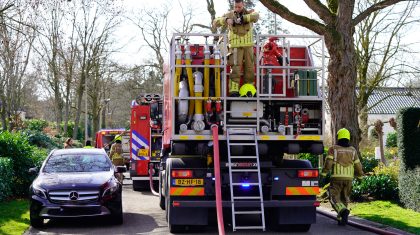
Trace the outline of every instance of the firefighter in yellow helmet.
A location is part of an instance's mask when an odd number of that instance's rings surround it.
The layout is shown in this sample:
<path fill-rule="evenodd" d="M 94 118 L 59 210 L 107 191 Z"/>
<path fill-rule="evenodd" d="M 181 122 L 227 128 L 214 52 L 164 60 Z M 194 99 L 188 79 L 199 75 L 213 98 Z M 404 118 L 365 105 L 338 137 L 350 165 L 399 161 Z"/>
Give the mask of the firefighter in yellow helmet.
<path fill-rule="evenodd" d="M 356 149 L 349 144 L 350 138 L 350 133 L 346 128 L 342 128 L 337 133 L 337 144 L 329 148 L 325 163 L 321 175 L 323 178 L 332 170 L 329 189 L 330 199 L 330 203 L 337 213 L 338 225 L 346 225 L 348 220 L 348 216 L 350 212 L 347 207 L 352 188 L 352 183 L 354 176 L 360 179 L 363 175 L 362 167 Z"/>
<path fill-rule="evenodd" d="M 114 143 L 111 147 L 110 153 L 109 156 L 114 166 L 124 166 L 124 161 L 122 153 L 123 153 L 122 146 L 122 136 L 120 135 L 116 135 L 114 138 Z M 123 180 L 123 175 L 121 174 L 117 174 L 118 178 L 120 181 L 121 183 Z"/>
<path fill-rule="evenodd" d="M 229 86 L 229 96 L 238 96 L 239 91 L 240 73 L 242 65 L 244 64 L 243 73 L 244 71 L 244 84 L 253 84 L 254 80 L 254 52 L 253 47 L 254 43 L 253 32 L 253 23 L 257 22 L 259 18 L 259 14 L 253 10 L 249 10 L 245 9 L 243 0 L 234 0 L 234 10 L 229 11 L 221 17 L 217 18 L 213 21 L 213 27 L 218 27 L 227 26 L 229 30 L 229 47 L 228 62 L 231 67 L 231 70 Z"/>

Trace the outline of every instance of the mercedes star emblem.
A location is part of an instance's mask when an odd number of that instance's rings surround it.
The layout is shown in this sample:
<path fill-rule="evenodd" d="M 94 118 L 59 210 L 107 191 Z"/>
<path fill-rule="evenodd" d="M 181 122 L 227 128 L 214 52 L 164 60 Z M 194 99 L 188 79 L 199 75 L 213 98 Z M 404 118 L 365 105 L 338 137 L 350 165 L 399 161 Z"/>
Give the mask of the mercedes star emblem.
<path fill-rule="evenodd" d="M 79 194 L 77 192 L 73 191 L 71 192 L 70 192 L 69 196 L 70 200 L 77 200 L 79 198 Z"/>

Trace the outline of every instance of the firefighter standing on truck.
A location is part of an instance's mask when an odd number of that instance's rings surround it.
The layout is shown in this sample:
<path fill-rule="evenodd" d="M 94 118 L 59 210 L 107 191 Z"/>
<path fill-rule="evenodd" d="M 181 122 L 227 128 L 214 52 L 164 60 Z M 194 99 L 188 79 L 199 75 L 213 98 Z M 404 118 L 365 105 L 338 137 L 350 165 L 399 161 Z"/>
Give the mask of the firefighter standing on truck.
<path fill-rule="evenodd" d="M 234 6 L 234 10 L 230 11 L 222 16 L 213 21 L 213 27 L 227 26 L 229 30 L 229 47 L 228 62 L 231 67 L 231 70 L 229 86 L 229 96 L 254 96 L 256 92 L 254 85 L 254 52 L 253 48 L 254 44 L 253 33 L 253 23 L 257 22 L 259 18 L 259 14 L 253 10 L 245 10 L 243 0 L 235 0 Z M 239 90 L 240 76 L 240 71 L 243 64 L 244 64 L 244 84 Z"/>
<path fill-rule="evenodd" d="M 342 128 L 337 133 L 337 144 L 329 148 L 328 153 L 321 175 L 324 178 L 331 169 L 332 171 L 329 189 L 330 203 L 337 213 L 338 225 L 346 225 L 348 220 L 348 216 L 350 212 L 347 207 L 352 188 L 352 183 L 354 175 L 360 180 L 363 175 L 362 167 L 355 148 L 349 145 L 350 137 L 350 133 L 346 128 Z"/>

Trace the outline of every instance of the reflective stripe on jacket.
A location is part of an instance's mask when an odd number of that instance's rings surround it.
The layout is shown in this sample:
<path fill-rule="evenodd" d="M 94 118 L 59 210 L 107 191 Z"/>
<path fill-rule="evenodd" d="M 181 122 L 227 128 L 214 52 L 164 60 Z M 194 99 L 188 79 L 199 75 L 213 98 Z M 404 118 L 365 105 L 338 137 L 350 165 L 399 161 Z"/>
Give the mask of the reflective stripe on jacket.
<path fill-rule="evenodd" d="M 321 175 L 325 176 L 331 169 L 332 171 L 331 177 L 339 179 L 352 180 L 354 176 L 361 177 L 363 174 L 362 167 L 359 158 L 358 158 L 356 149 L 352 147 L 344 147 L 336 145 L 331 147 L 329 152 L 334 156 L 327 156 Z"/>

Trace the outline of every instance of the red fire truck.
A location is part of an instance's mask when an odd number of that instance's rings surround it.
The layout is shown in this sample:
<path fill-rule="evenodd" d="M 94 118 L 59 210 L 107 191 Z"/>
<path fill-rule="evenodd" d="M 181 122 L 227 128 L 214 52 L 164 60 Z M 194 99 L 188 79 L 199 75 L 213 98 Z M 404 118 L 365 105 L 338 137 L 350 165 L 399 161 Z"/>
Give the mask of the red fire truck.
<path fill-rule="evenodd" d="M 223 227 L 223 211 L 228 212 L 232 215 L 224 218 L 232 225 L 232 230 L 247 229 L 256 229 L 265 230 L 267 225 L 280 228 L 283 224 L 300 231 L 307 231 L 316 220 L 316 208 L 319 204 L 315 199 L 319 191 L 318 182 L 318 169 L 312 167 L 310 161 L 289 159 L 291 155 L 301 153 L 322 154 L 324 134 L 324 101 L 322 89 L 324 84 L 324 38 L 320 36 L 256 35 L 255 58 L 255 86 L 257 91 L 255 97 L 228 97 L 229 66 L 227 64 L 227 43 L 207 43 L 209 37 L 228 37 L 224 35 L 204 34 L 175 34 L 171 43 L 170 63 L 165 74 L 164 87 L 164 130 L 162 154 L 162 165 L 159 177 L 160 207 L 165 209 L 170 232 L 182 232 L 190 226 L 207 225 L 217 210 L 219 228 Z M 319 53 L 315 59 L 310 51 L 314 49 Z"/>
<path fill-rule="evenodd" d="M 146 94 L 141 96 L 137 99 L 132 101 L 131 106 L 130 142 L 130 175 L 133 182 L 133 189 L 136 190 L 148 189 L 150 184 L 150 174 L 152 174 L 152 179 L 157 186 L 162 140 L 162 106 L 161 95 L 157 94 Z"/>
<path fill-rule="evenodd" d="M 103 148 L 108 152 L 116 135 L 121 135 L 125 133 L 126 131 L 127 130 L 120 128 L 122 129 L 104 129 L 100 130 L 96 133 L 95 142 L 96 140 L 95 147 L 96 148 Z"/>

